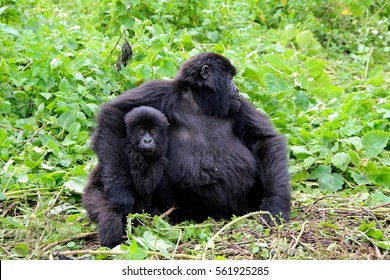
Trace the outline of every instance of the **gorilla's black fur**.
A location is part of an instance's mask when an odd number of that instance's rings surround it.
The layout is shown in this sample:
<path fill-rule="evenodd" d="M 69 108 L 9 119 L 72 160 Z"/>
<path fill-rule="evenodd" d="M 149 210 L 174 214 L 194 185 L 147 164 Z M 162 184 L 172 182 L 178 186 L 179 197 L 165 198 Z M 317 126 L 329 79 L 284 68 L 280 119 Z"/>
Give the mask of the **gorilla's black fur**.
<path fill-rule="evenodd" d="M 168 146 L 167 132 L 168 122 L 165 116 L 159 111 L 150 107 L 142 106 L 132 110 L 124 116 L 122 112 L 112 107 L 106 111 L 107 116 L 115 116 L 122 115 L 122 122 L 111 123 L 110 130 L 125 132 L 125 137 L 119 143 L 122 154 L 117 154 L 114 159 L 108 150 L 108 158 L 99 158 L 99 163 L 90 174 L 88 183 L 84 191 L 83 203 L 91 219 L 98 223 L 98 232 L 99 240 L 102 246 L 113 247 L 121 242 L 123 231 L 123 222 L 127 214 L 137 212 L 141 213 L 144 211 L 153 213 L 156 211 L 152 204 L 152 193 L 161 181 L 167 161 L 166 155 Z M 118 171 L 114 168 L 119 165 Z M 103 168 L 108 165 L 112 168 Z"/>
<path fill-rule="evenodd" d="M 131 196 L 125 182 L 131 181 L 127 164 L 123 164 L 123 148 L 121 144 L 126 137 L 126 126 L 123 115 L 139 106 L 146 105 L 162 111 L 170 123 L 168 138 L 169 142 L 168 161 L 166 172 L 167 187 L 158 190 L 159 195 L 163 197 L 160 205 L 160 210 L 173 204 L 180 209 L 173 212 L 171 219 L 192 219 L 201 220 L 210 216 L 216 218 L 229 217 L 233 214 L 240 215 L 250 211 L 263 210 L 269 211 L 273 215 L 288 220 L 290 209 L 290 188 L 286 146 L 283 137 L 276 132 L 265 115 L 259 112 L 243 97 L 239 93 L 233 81 L 236 70 L 229 60 L 222 56 L 214 53 L 203 53 L 193 57 L 182 66 L 174 80 L 153 80 L 126 92 L 102 106 L 97 118 L 97 125 L 93 146 L 101 165 L 103 185 L 109 189 L 114 189 L 122 194 L 115 203 L 126 206 Z"/>

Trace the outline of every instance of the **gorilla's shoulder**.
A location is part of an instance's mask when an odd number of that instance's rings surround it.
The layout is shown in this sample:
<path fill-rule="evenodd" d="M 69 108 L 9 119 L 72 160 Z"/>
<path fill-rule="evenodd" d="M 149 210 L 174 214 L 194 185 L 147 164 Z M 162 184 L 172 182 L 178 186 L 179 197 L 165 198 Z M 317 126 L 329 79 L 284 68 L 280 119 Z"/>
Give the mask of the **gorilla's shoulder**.
<path fill-rule="evenodd" d="M 175 92 L 177 92 L 180 90 L 180 86 L 172 80 L 162 80 L 154 79 L 156 80 L 151 80 L 146 82 L 135 88 L 127 90 L 121 95 L 147 94 L 145 95 L 147 95 L 159 93 L 164 94 Z"/>

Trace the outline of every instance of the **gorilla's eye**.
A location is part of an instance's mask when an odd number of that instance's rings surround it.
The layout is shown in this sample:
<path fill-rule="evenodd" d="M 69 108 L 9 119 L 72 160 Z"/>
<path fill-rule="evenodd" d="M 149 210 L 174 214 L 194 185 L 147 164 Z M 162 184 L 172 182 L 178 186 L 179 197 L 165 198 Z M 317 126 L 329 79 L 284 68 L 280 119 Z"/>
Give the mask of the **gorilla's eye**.
<path fill-rule="evenodd" d="M 138 129 L 137 131 L 138 135 L 142 136 L 142 134 L 143 136 L 145 132 L 144 129 Z"/>
<path fill-rule="evenodd" d="M 157 130 L 155 129 L 151 129 L 150 132 L 151 135 L 154 136 L 157 134 Z"/>

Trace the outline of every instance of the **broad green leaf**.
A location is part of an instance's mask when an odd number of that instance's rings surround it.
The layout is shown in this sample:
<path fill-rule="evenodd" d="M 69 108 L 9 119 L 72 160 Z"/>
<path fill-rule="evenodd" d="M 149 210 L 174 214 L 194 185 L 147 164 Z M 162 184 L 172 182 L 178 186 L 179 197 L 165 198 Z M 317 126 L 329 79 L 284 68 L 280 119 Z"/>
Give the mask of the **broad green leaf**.
<path fill-rule="evenodd" d="M 17 244 L 14 248 L 14 252 L 17 256 L 22 257 L 23 257 L 27 256 L 30 252 L 29 248 L 27 244 L 28 243 L 21 243 Z"/>
<path fill-rule="evenodd" d="M 351 174 L 351 175 L 355 182 L 359 185 L 365 185 L 370 183 L 371 182 L 366 176 L 358 174 L 358 173 L 352 171 Z"/>
<path fill-rule="evenodd" d="M 152 78 L 152 72 L 153 72 L 152 68 L 148 65 L 144 64 L 139 64 L 135 69 L 137 78 L 141 78 L 145 80 L 148 80 Z"/>
<path fill-rule="evenodd" d="M 75 68 L 75 67 L 72 60 L 68 57 L 66 57 L 63 61 L 62 68 L 65 72 L 69 74 L 74 76 L 77 71 Z"/>
<path fill-rule="evenodd" d="M 70 137 L 73 139 L 77 139 L 78 136 L 81 128 L 81 124 L 80 123 L 75 121 L 76 122 L 74 122 L 69 126 L 68 130 L 70 134 Z"/>
<path fill-rule="evenodd" d="M 378 190 L 376 190 L 373 194 L 372 196 L 373 200 L 374 200 L 382 204 L 382 203 L 386 203 L 390 202 L 390 196 L 387 196 L 382 192 Z"/>
<path fill-rule="evenodd" d="M 142 260 L 146 258 L 147 256 L 144 249 L 143 248 L 138 246 L 138 244 L 137 237 L 133 236 L 132 238 L 130 247 L 128 251 L 128 256 L 130 260 Z"/>
<path fill-rule="evenodd" d="M 296 97 L 294 101 L 296 105 L 300 110 L 305 111 L 308 109 L 310 102 L 309 98 L 307 97 L 303 91 L 298 91 L 296 95 Z"/>
<path fill-rule="evenodd" d="M 311 157 L 306 157 L 308 158 L 304 159 L 303 166 L 307 169 L 309 168 L 315 163 L 316 159 L 315 157 L 309 156 Z"/>
<path fill-rule="evenodd" d="M 127 15 L 123 15 L 118 18 L 118 22 L 122 24 L 122 25 L 128 29 L 134 28 L 134 25 L 135 21 L 133 17 Z"/>
<path fill-rule="evenodd" d="M 166 237 L 171 241 L 176 242 L 180 235 L 180 234 L 179 230 L 178 230 L 173 227 L 167 222 L 162 219 L 158 216 L 155 216 L 153 220 L 155 228 L 158 230 L 160 236 L 162 236 Z"/>
<path fill-rule="evenodd" d="M 366 173 L 367 174 L 378 174 L 379 172 L 378 166 L 375 162 L 371 161 L 369 161 L 365 163 L 364 170 Z"/>
<path fill-rule="evenodd" d="M 278 70 L 282 70 L 284 71 L 288 69 L 288 68 L 286 65 L 286 61 L 283 61 L 280 55 L 270 54 L 262 56 L 264 57 L 262 58 L 272 66 L 272 67 Z"/>
<path fill-rule="evenodd" d="M 356 137 L 352 137 L 345 139 L 340 139 L 339 141 L 343 143 L 350 144 L 352 144 L 355 148 L 355 149 L 359 151 L 360 150 L 364 147 L 363 146 L 362 141 L 360 137 L 354 136 Z"/>
<path fill-rule="evenodd" d="M 254 65 L 250 64 L 246 64 L 242 75 L 249 78 L 250 79 L 254 80 L 259 81 L 260 76 L 259 74 L 259 70 Z"/>
<path fill-rule="evenodd" d="M 6 60 L 2 57 L 0 57 L 0 74 L 8 74 L 9 72 L 9 66 Z"/>
<path fill-rule="evenodd" d="M 212 31 L 214 32 L 207 32 L 207 37 L 213 42 L 217 42 L 219 37 L 219 33 L 216 31 Z"/>
<path fill-rule="evenodd" d="M 390 250 L 390 240 L 372 240 L 371 242 L 375 245 L 384 250 Z"/>
<path fill-rule="evenodd" d="M 318 183 L 320 188 L 327 191 L 331 192 L 335 192 L 338 190 L 342 189 L 343 183 L 344 185 L 343 178 L 340 174 L 334 173 L 332 174 L 325 174 L 318 179 Z"/>
<path fill-rule="evenodd" d="M 86 48 L 90 51 L 95 54 L 99 54 L 101 52 L 102 46 L 101 42 L 94 39 L 90 39 L 86 44 Z M 118 0 L 117 3 L 119 2 Z"/>
<path fill-rule="evenodd" d="M 314 79 L 308 79 L 306 83 L 306 86 L 308 90 L 312 91 L 315 96 L 319 98 L 336 98 L 340 96 L 342 92 L 342 88 L 339 87 L 334 85 L 332 80 L 328 73 L 323 72 L 318 76 Z"/>
<path fill-rule="evenodd" d="M 349 164 L 351 160 L 348 154 L 346 153 L 338 153 L 333 156 L 332 155 L 331 161 L 333 165 L 344 171 L 345 171 Z"/>
<path fill-rule="evenodd" d="M 175 75 L 177 71 L 177 66 L 171 61 L 167 61 L 165 60 L 161 62 L 161 66 L 159 69 L 159 73 L 163 76 L 169 77 L 173 77 Z"/>
<path fill-rule="evenodd" d="M 68 181 L 64 183 L 64 186 L 68 188 L 70 190 L 77 193 L 83 193 L 83 191 L 87 181 L 87 176 L 72 176 Z"/>
<path fill-rule="evenodd" d="M 310 178 L 311 179 L 318 179 L 324 176 L 331 175 L 331 168 L 328 166 L 319 166 L 311 173 Z"/>
<path fill-rule="evenodd" d="M 134 5 L 138 5 L 141 1 L 142 0 L 129 0 L 130 3 Z"/>
<path fill-rule="evenodd" d="M 335 230 L 338 230 L 340 227 L 336 224 L 331 223 L 327 222 L 319 222 L 318 226 L 319 225 L 331 228 Z"/>
<path fill-rule="evenodd" d="M 367 174 L 367 177 L 374 182 L 379 185 L 386 187 L 390 187 L 390 167 L 384 166 L 382 166 L 378 168 L 377 172 L 369 174 Z"/>
<path fill-rule="evenodd" d="M 302 32 L 298 34 L 297 33 L 296 40 L 300 48 L 302 48 L 302 49 L 310 52 L 315 53 L 319 52 L 321 50 L 321 46 L 315 38 L 312 32 L 308 30 L 306 30 Z"/>
<path fill-rule="evenodd" d="M 382 230 L 376 228 L 376 223 L 374 222 L 370 222 L 372 223 L 368 223 L 362 224 L 359 228 L 360 230 L 368 236 L 372 237 L 379 240 L 383 239 L 383 234 Z"/>
<path fill-rule="evenodd" d="M 377 130 L 372 131 L 368 132 L 362 137 L 362 143 L 365 149 L 365 155 L 370 158 L 374 157 L 380 154 L 382 151 L 386 146 L 389 140 L 390 134 L 386 132 Z"/>
<path fill-rule="evenodd" d="M 71 124 L 75 122 L 75 115 L 72 109 L 61 114 L 61 116 L 57 119 L 58 125 L 64 129 L 68 128 Z"/>
<path fill-rule="evenodd" d="M 11 106 L 10 102 L 6 101 L 1 101 L 0 99 L 0 114 L 8 114 L 11 110 Z"/>
<path fill-rule="evenodd" d="M 173 243 L 167 239 L 160 236 L 150 231 L 145 231 L 143 234 L 143 238 L 148 247 L 153 250 L 157 250 L 163 253 L 167 254 L 169 249 L 171 249 L 174 247 L 174 243 Z"/>
<path fill-rule="evenodd" d="M 39 95 L 40 95 L 46 99 L 47 100 L 48 100 L 54 95 L 52 93 L 44 92 L 40 92 Z"/>
<path fill-rule="evenodd" d="M 350 150 L 346 153 L 348 154 L 350 158 L 352 163 L 355 165 L 359 165 L 360 163 L 360 159 L 357 153 L 351 150 Z"/>
<path fill-rule="evenodd" d="M 66 246 L 66 247 L 71 248 L 75 246 L 77 244 L 73 241 L 71 241 L 67 243 Z"/>
<path fill-rule="evenodd" d="M 17 29 L 13 28 L 8 25 L 1 23 L 0 24 L 0 31 L 4 31 L 2 32 L 10 34 L 16 37 L 20 36 L 19 35 L 19 31 Z"/>
<path fill-rule="evenodd" d="M 296 158 L 300 159 L 304 159 L 312 155 L 312 153 L 305 148 L 307 147 L 299 146 L 291 146 L 290 148 L 295 156 Z"/>
<path fill-rule="evenodd" d="M 51 153 L 52 151 L 55 155 L 59 155 L 59 151 L 60 151 L 58 142 L 51 140 L 53 139 L 48 139 L 46 145 L 46 146 Z"/>
<path fill-rule="evenodd" d="M 50 63 L 50 69 L 52 69 L 53 70 L 58 68 L 61 67 L 62 63 L 62 61 L 58 58 L 53 58 Z"/>
<path fill-rule="evenodd" d="M 285 29 L 280 31 L 280 40 L 284 45 L 294 39 L 299 32 L 300 30 L 293 24 L 287 24 L 285 28 Z"/>
<path fill-rule="evenodd" d="M 67 78 L 63 77 L 61 81 L 59 86 L 59 90 L 63 93 L 70 93 L 72 91 L 72 87 L 69 82 Z"/>
<path fill-rule="evenodd" d="M 9 6 L 4 6 L 0 8 L 0 15 L 4 13 L 4 11 L 6 11 L 7 10 Z"/>
<path fill-rule="evenodd" d="M 190 35 L 186 33 L 184 35 L 183 33 L 182 40 L 183 44 L 192 45 L 193 45 L 192 39 L 191 35 Z"/>
<path fill-rule="evenodd" d="M 293 175 L 292 180 L 296 182 L 304 181 L 308 179 L 310 174 L 306 171 L 301 171 L 303 172 L 299 172 Z"/>
<path fill-rule="evenodd" d="M 370 84 L 378 87 L 383 85 L 387 82 L 383 79 L 385 78 L 378 76 L 380 77 L 375 77 L 368 80 L 367 82 Z"/>
<path fill-rule="evenodd" d="M 325 62 L 323 60 L 311 58 L 308 58 L 304 63 L 309 74 L 312 78 L 315 78 L 321 75 L 325 66 Z"/>
<path fill-rule="evenodd" d="M 283 80 L 277 78 L 274 74 L 268 73 L 266 75 L 265 73 L 264 81 L 267 91 L 272 94 L 283 92 L 287 91 L 289 88 L 288 83 Z"/>

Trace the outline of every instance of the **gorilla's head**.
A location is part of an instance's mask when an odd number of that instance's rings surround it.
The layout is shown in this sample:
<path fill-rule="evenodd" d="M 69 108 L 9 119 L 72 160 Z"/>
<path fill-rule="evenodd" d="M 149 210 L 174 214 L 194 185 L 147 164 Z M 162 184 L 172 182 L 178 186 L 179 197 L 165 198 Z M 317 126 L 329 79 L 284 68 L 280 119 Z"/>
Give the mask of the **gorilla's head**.
<path fill-rule="evenodd" d="M 191 88 L 195 99 L 203 109 L 205 113 L 210 115 L 225 116 L 237 111 L 240 107 L 240 96 L 239 91 L 232 78 L 238 73 L 236 69 L 227 58 L 215 53 L 206 52 L 193 57 L 182 65 L 178 73 L 175 78 L 175 80 Z"/>

